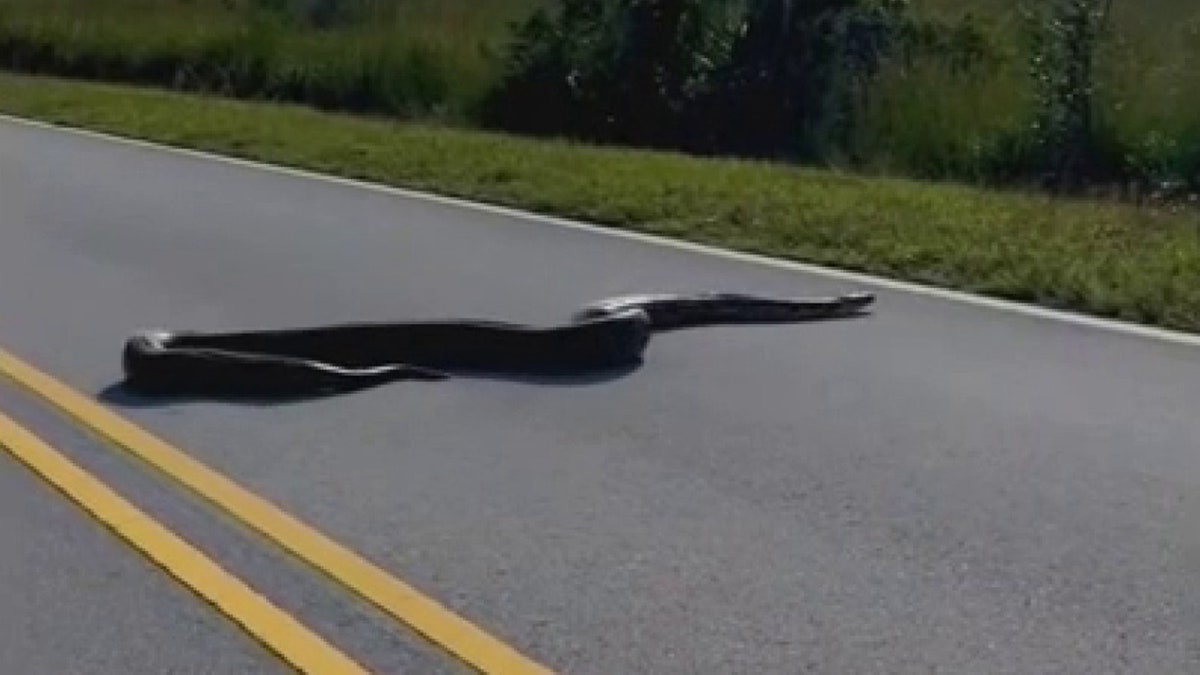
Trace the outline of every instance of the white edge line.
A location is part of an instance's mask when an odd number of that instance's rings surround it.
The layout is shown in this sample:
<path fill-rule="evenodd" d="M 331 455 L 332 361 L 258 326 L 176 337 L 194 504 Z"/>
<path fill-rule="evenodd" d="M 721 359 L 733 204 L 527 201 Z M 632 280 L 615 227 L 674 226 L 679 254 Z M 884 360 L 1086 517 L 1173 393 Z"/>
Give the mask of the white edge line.
<path fill-rule="evenodd" d="M 721 258 L 951 301 L 1096 329 L 1200 348 L 1200 335 L 1065 311 L 943 288 L 740 251 L 646 233 L 599 225 L 502 206 L 425 192 L 358 179 L 347 178 L 308 170 L 229 156 L 57 123 L 53 123 L 0 113 L 0 121 L 82 136 L 95 139 L 298 178 L 313 180 L 508 217 L 549 224 L 599 235 L 619 238 Z"/>

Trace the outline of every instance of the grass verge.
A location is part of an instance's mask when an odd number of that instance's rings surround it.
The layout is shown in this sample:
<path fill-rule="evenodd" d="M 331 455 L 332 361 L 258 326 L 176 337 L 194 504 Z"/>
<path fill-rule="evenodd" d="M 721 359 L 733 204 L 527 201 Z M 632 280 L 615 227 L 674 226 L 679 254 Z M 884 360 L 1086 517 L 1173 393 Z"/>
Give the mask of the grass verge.
<path fill-rule="evenodd" d="M 153 90 L 0 74 L 0 112 L 395 185 L 512 206 L 727 247 L 1143 323 L 1196 332 L 1200 324 L 1200 222 L 1195 214 L 1142 210 L 1102 202 L 1056 201 L 1044 196 L 981 190 L 963 186 L 864 177 L 754 162 L 698 159 L 673 154 L 599 148 L 331 114 L 300 107 L 212 98 Z"/>

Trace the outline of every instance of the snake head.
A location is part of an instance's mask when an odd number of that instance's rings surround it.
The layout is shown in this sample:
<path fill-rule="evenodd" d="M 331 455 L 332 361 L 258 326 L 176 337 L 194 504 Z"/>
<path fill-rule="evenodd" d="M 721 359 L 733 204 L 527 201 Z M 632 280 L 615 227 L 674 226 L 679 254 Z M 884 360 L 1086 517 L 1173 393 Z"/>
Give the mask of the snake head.
<path fill-rule="evenodd" d="M 860 311 L 873 304 L 876 298 L 873 293 L 865 292 L 856 292 L 839 295 L 837 298 L 842 310 L 847 313 Z"/>

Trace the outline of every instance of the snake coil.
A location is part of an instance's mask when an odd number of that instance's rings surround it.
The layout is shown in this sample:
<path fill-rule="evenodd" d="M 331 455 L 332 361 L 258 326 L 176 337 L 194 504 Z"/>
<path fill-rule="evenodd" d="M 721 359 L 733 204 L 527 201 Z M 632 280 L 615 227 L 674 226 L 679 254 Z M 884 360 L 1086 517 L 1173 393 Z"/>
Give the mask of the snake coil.
<path fill-rule="evenodd" d="M 774 298 L 728 293 L 629 295 L 605 299 L 582 307 L 565 325 L 544 327 L 486 320 L 457 320 L 343 324 L 305 328 L 216 333 L 152 330 L 136 332 L 125 343 L 122 360 L 127 385 L 132 391 L 155 395 L 295 396 L 346 392 L 398 380 L 443 380 L 452 370 L 530 373 L 580 373 L 639 363 L 652 333 L 703 325 L 789 322 L 853 316 L 874 302 L 873 294 L 858 293 L 819 298 Z"/>

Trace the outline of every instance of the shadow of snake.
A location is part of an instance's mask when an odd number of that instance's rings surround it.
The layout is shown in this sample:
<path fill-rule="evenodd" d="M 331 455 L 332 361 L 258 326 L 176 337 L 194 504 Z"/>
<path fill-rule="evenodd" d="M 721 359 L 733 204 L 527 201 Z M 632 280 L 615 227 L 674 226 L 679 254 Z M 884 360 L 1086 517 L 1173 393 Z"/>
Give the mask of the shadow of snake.
<path fill-rule="evenodd" d="M 872 293 L 856 293 L 814 298 L 773 298 L 730 293 L 630 295 L 609 298 L 582 307 L 567 324 L 545 327 L 477 319 L 338 324 L 304 328 L 215 333 L 155 330 L 137 332 L 126 341 L 122 359 L 126 390 L 141 396 L 262 398 L 293 398 L 346 393 L 400 380 L 438 381 L 449 378 L 451 372 L 513 373 L 518 375 L 569 376 L 630 367 L 639 363 L 653 333 L 710 325 L 795 322 L 856 316 L 875 301 Z"/>

